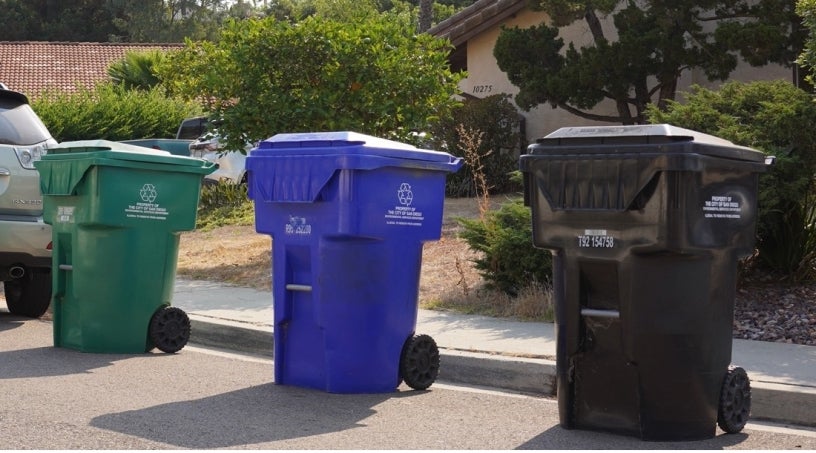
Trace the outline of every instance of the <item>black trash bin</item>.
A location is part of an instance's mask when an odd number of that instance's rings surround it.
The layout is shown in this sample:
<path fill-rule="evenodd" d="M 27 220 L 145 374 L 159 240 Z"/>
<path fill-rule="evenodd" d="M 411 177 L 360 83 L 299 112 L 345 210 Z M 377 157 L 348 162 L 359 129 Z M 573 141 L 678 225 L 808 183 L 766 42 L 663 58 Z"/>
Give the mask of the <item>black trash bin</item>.
<path fill-rule="evenodd" d="M 755 240 L 758 176 L 773 161 L 764 154 L 706 134 L 667 125 L 584 127 L 563 128 L 529 146 L 519 163 L 525 179 L 525 200 L 532 208 L 534 246 L 553 250 L 557 349 L 557 386 L 560 422 L 563 427 L 618 432 L 652 440 L 688 440 L 714 437 L 718 423 L 726 432 L 740 432 L 750 412 L 750 386 L 745 370 L 731 366 L 732 328 L 738 259 L 752 252 Z"/>

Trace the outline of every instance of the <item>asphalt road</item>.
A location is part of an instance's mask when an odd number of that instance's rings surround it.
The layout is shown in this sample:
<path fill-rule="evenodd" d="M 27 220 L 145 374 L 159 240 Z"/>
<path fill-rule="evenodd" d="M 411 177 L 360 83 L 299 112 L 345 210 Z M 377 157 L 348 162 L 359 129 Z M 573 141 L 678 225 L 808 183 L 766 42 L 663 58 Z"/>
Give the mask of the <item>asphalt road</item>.
<path fill-rule="evenodd" d="M 429 391 L 417 392 L 403 387 L 397 393 L 374 395 L 338 395 L 272 384 L 272 360 L 197 348 L 190 345 L 174 356 L 161 353 L 137 355 L 89 354 L 53 347 L 50 322 L 25 320 L 0 312 L 0 449 L 455 449 L 811 449 L 816 449 L 816 430 L 781 428 L 751 423 L 742 434 L 720 435 L 708 441 L 681 443 L 655 443 L 611 434 L 563 430 L 559 425 L 555 400 L 435 383 Z"/>

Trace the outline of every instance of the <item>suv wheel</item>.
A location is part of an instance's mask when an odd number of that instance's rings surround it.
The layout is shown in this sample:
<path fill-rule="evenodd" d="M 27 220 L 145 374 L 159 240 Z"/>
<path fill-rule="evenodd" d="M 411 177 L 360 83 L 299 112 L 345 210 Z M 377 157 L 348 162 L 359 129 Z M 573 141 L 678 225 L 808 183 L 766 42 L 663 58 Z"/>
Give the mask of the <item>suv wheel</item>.
<path fill-rule="evenodd" d="M 7 307 L 12 314 L 34 318 L 39 318 L 46 312 L 50 304 L 52 288 L 51 274 L 49 270 L 30 270 L 28 274 L 19 279 L 4 282 L 4 289 Z"/>

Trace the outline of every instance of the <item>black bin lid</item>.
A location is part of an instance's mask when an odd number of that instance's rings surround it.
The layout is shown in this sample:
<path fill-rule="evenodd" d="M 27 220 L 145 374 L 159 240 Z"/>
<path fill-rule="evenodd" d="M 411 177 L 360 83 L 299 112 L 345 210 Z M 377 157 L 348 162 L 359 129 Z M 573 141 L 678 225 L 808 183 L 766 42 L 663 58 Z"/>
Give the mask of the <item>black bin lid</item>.
<path fill-rule="evenodd" d="M 693 152 L 699 154 L 729 159 L 757 162 L 765 162 L 766 155 L 752 148 L 737 145 L 727 140 L 711 135 L 667 124 L 651 124 L 649 125 L 571 127 L 561 128 L 543 138 L 538 139 L 535 144 L 529 145 L 528 154 L 603 154 L 649 152 Z"/>

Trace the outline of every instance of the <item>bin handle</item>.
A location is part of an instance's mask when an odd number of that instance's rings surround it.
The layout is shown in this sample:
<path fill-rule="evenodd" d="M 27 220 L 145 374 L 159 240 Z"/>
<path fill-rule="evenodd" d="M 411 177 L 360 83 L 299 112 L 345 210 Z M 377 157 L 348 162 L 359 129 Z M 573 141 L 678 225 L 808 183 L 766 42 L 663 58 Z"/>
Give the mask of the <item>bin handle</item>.
<path fill-rule="evenodd" d="M 61 264 L 57 267 L 61 270 L 73 270 L 73 266 L 69 264 Z"/>
<path fill-rule="evenodd" d="M 310 285 L 296 284 L 288 284 L 285 286 L 286 290 L 294 291 L 298 291 L 311 292 L 312 290 L 312 286 Z"/>
<path fill-rule="evenodd" d="M 620 312 L 617 310 L 605 310 L 585 308 L 580 310 L 581 316 L 590 317 L 617 318 L 620 318 Z"/>

